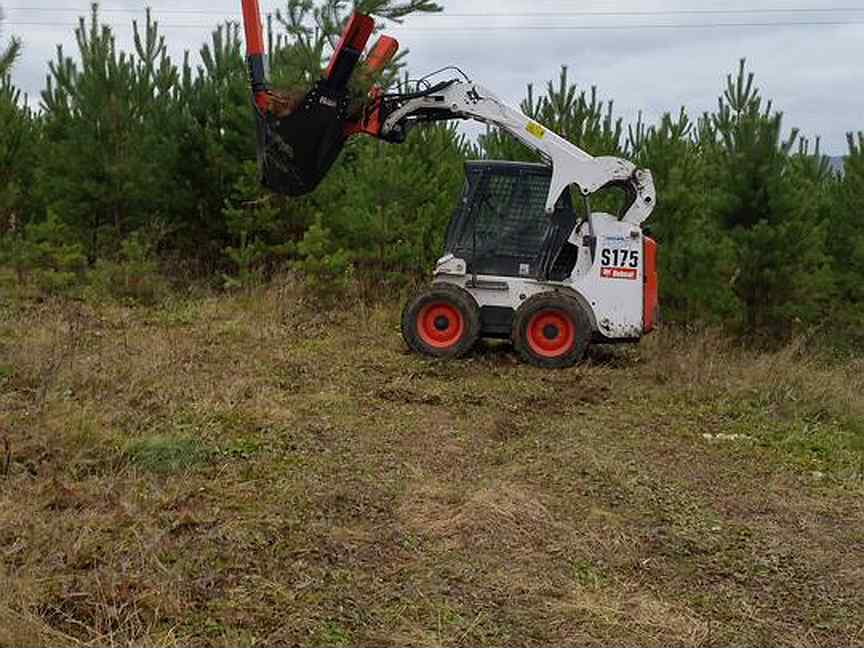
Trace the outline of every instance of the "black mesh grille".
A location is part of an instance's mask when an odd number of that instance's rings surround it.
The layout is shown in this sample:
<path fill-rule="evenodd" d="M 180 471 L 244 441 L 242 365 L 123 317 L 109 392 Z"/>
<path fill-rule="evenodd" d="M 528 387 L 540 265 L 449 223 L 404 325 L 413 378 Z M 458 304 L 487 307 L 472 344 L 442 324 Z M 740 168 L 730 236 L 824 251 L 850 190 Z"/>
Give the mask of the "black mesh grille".
<path fill-rule="evenodd" d="M 551 170 L 541 165 L 494 162 L 475 162 L 466 164 L 467 187 L 462 203 L 456 213 L 449 229 L 446 251 L 467 260 L 469 272 L 510 276 L 537 276 L 541 254 L 551 221 L 545 213 L 545 204 L 551 179 Z M 559 200 L 555 221 L 557 225 L 563 221 L 572 223 L 564 238 L 569 235 L 575 220 L 568 191 Z M 559 247 L 563 243 L 556 235 L 548 242 Z"/>

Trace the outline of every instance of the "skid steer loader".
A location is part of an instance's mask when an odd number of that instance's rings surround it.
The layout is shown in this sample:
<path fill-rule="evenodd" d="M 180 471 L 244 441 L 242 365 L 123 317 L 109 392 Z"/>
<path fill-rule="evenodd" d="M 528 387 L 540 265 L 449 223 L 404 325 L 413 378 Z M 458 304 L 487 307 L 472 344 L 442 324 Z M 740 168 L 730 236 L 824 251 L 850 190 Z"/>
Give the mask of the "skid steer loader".
<path fill-rule="evenodd" d="M 465 187 L 446 232 L 444 255 L 437 262 L 431 283 L 405 305 L 402 318 L 402 335 L 412 351 L 445 359 L 466 354 L 480 337 L 510 338 L 523 360 L 538 367 L 563 368 L 580 361 L 590 343 L 636 342 L 655 327 L 658 311 L 657 243 L 641 231 L 656 204 L 652 174 L 621 158 L 592 156 L 498 98 L 493 92 L 465 77 L 418 86 L 414 92 L 390 93 L 374 87 L 360 110 L 351 109 L 346 86 L 375 27 L 370 17 L 355 13 L 347 25 L 326 72 L 287 116 L 278 112 L 279 97 L 267 84 L 257 0 L 243 0 L 248 57 L 259 137 L 258 144 L 262 183 L 273 191 L 289 195 L 310 193 L 327 173 L 348 137 L 362 133 L 392 143 L 402 143 L 413 126 L 442 120 L 471 119 L 504 130 L 540 155 L 541 164 L 501 161 L 468 161 Z M 399 48 L 395 40 L 383 35 L 362 64 L 371 70 L 382 69 Z M 626 197 L 617 215 L 591 211 L 590 197 L 614 187 Z"/>

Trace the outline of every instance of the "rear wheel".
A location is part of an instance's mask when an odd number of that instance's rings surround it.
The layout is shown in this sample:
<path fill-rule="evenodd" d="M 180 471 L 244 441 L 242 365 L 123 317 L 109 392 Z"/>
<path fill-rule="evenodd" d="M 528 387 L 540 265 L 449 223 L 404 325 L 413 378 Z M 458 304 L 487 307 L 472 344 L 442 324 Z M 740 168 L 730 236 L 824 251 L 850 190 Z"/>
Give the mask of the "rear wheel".
<path fill-rule="evenodd" d="M 478 305 L 472 296 L 465 290 L 452 284 L 436 283 L 425 288 L 410 300 L 403 311 L 402 320 L 402 329 L 403 337 L 410 348 L 415 352 L 434 357 L 448 358 L 462 356 L 472 348 L 478 339 L 480 331 L 480 314 Z"/>
<path fill-rule="evenodd" d="M 571 366 L 583 358 L 591 336 L 590 320 L 581 304 L 575 298 L 559 293 L 551 292 L 535 296 L 525 302 L 516 313 L 512 331 L 512 340 L 515 348 L 527 363 L 544 368 L 562 368 Z"/>

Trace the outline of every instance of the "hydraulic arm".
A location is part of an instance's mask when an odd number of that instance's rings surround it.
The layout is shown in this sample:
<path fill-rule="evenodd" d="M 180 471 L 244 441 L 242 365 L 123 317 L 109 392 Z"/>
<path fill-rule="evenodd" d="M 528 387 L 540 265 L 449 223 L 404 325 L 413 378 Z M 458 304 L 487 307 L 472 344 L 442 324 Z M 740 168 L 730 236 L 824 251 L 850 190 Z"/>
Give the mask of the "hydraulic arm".
<path fill-rule="evenodd" d="M 552 177 L 546 204 L 546 213 L 552 213 L 559 198 L 566 187 L 574 183 L 583 196 L 588 196 L 606 187 L 617 186 L 625 190 L 629 200 L 621 219 L 632 224 L 642 224 L 650 215 L 655 205 L 655 191 L 651 172 L 638 169 L 629 161 L 613 157 L 594 157 L 504 102 L 488 89 L 478 84 L 454 80 L 442 83 L 423 92 L 410 95 L 382 95 L 374 99 L 371 110 L 367 110 L 364 118 L 367 123 L 365 133 L 390 141 L 402 141 L 411 126 L 424 122 L 455 119 L 471 119 L 503 129 L 540 155 L 552 168 Z"/>
<path fill-rule="evenodd" d="M 468 80 L 450 80 L 410 93 L 386 93 L 374 86 L 360 107 L 352 106 L 348 91 L 348 83 L 374 29 L 374 21 L 368 16 L 356 13 L 349 20 L 324 74 L 302 98 L 287 98 L 272 90 L 267 82 L 264 43 L 257 0 L 242 0 L 247 52 L 258 132 L 258 148 L 263 183 L 274 191 L 290 195 L 302 195 L 313 190 L 330 169 L 348 137 L 363 133 L 390 142 L 402 142 L 411 127 L 420 123 L 456 119 L 471 119 L 503 129 L 540 155 L 553 170 L 545 208 L 551 214 L 564 189 L 575 184 L 584 197 L 610 186 L 622 187 L 628 199 L 621 220 L 638 225 L 649 217 L 654 207 L 655 193 L 651 172 L 638 169 L 629 161 L 613 157 L 594 157 L 498 98 L 492 91 Z M 399 43 L 387 36 L 381 36 L 363 63 L 368 72 L 378 72 L 393 58 Z"/>

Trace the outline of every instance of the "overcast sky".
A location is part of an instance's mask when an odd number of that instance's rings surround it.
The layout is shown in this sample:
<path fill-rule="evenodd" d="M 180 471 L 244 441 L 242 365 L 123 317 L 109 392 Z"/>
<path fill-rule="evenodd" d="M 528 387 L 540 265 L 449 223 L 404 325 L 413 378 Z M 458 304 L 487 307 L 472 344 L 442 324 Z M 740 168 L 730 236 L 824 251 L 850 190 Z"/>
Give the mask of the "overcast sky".
<path fill-rule="evenodd" d="M 799 126 L 807 136 L 822 135 L 824 151 L 836 155 L 846 153 L 845 132 L 864 128 L 864 0 L 563 0 L 444 0 L 445 16 L 412 17 L 390 30 L 410 52 L 408 61 L 413 74 L 427 72 L 449 64 L 459 65 L 473 78 L 515 104 L 523 98 L 527 82 L 539 84 L 557 76 L 560 65 L 568 64 L 573 81 L 586 88 L 596 84 L 604 98 L 614 98 L 617 112 L 629 120 L 642 110 L 650 120 L 685 105 L 693 116 L 715 106 L 727 73 L 734 71 L 739 58 L 746 57 L 764 92 L 785 113 L 787 126 Z M 13 33 L 24 40 L 24 53 L 12 75 L 20 87 L 35 97 L 43 86 L 49 58 L 53 58 L 56 44 L 63 43 L 67 52 L 75 52 L 72 30 L 77 15 L 87 13 L 88 2 L 81 0 L 0 0 L 5 10 L 4 40 Z M 184 49 L 197 50 L 221 15 L 239 17 L 240 0 L 155 0 L 149 3 L 124 0 L 104 0 L 104 20 L 114 25 L 121 47 L 130 45 L 133 13 L 110 10 L 140 10 L 149 4 L 163 27 L 173 55 L 180 57 Z M 681 24 L 776 23 L 770 26 L 680 28 Z M 639 12 L 643 15 L 559 15 L 574 12 Z M 278 7 L 282 0 L 260 0 L 263 13 Z M 791 9 L 816 9 L 820 12 L 796 12 Z M 789 25 L 812 22 L 837 24 Z M 446 14 L 485 14 L 478 17 Z M 735 10 L 742 13 L 709 13 Z"/>

